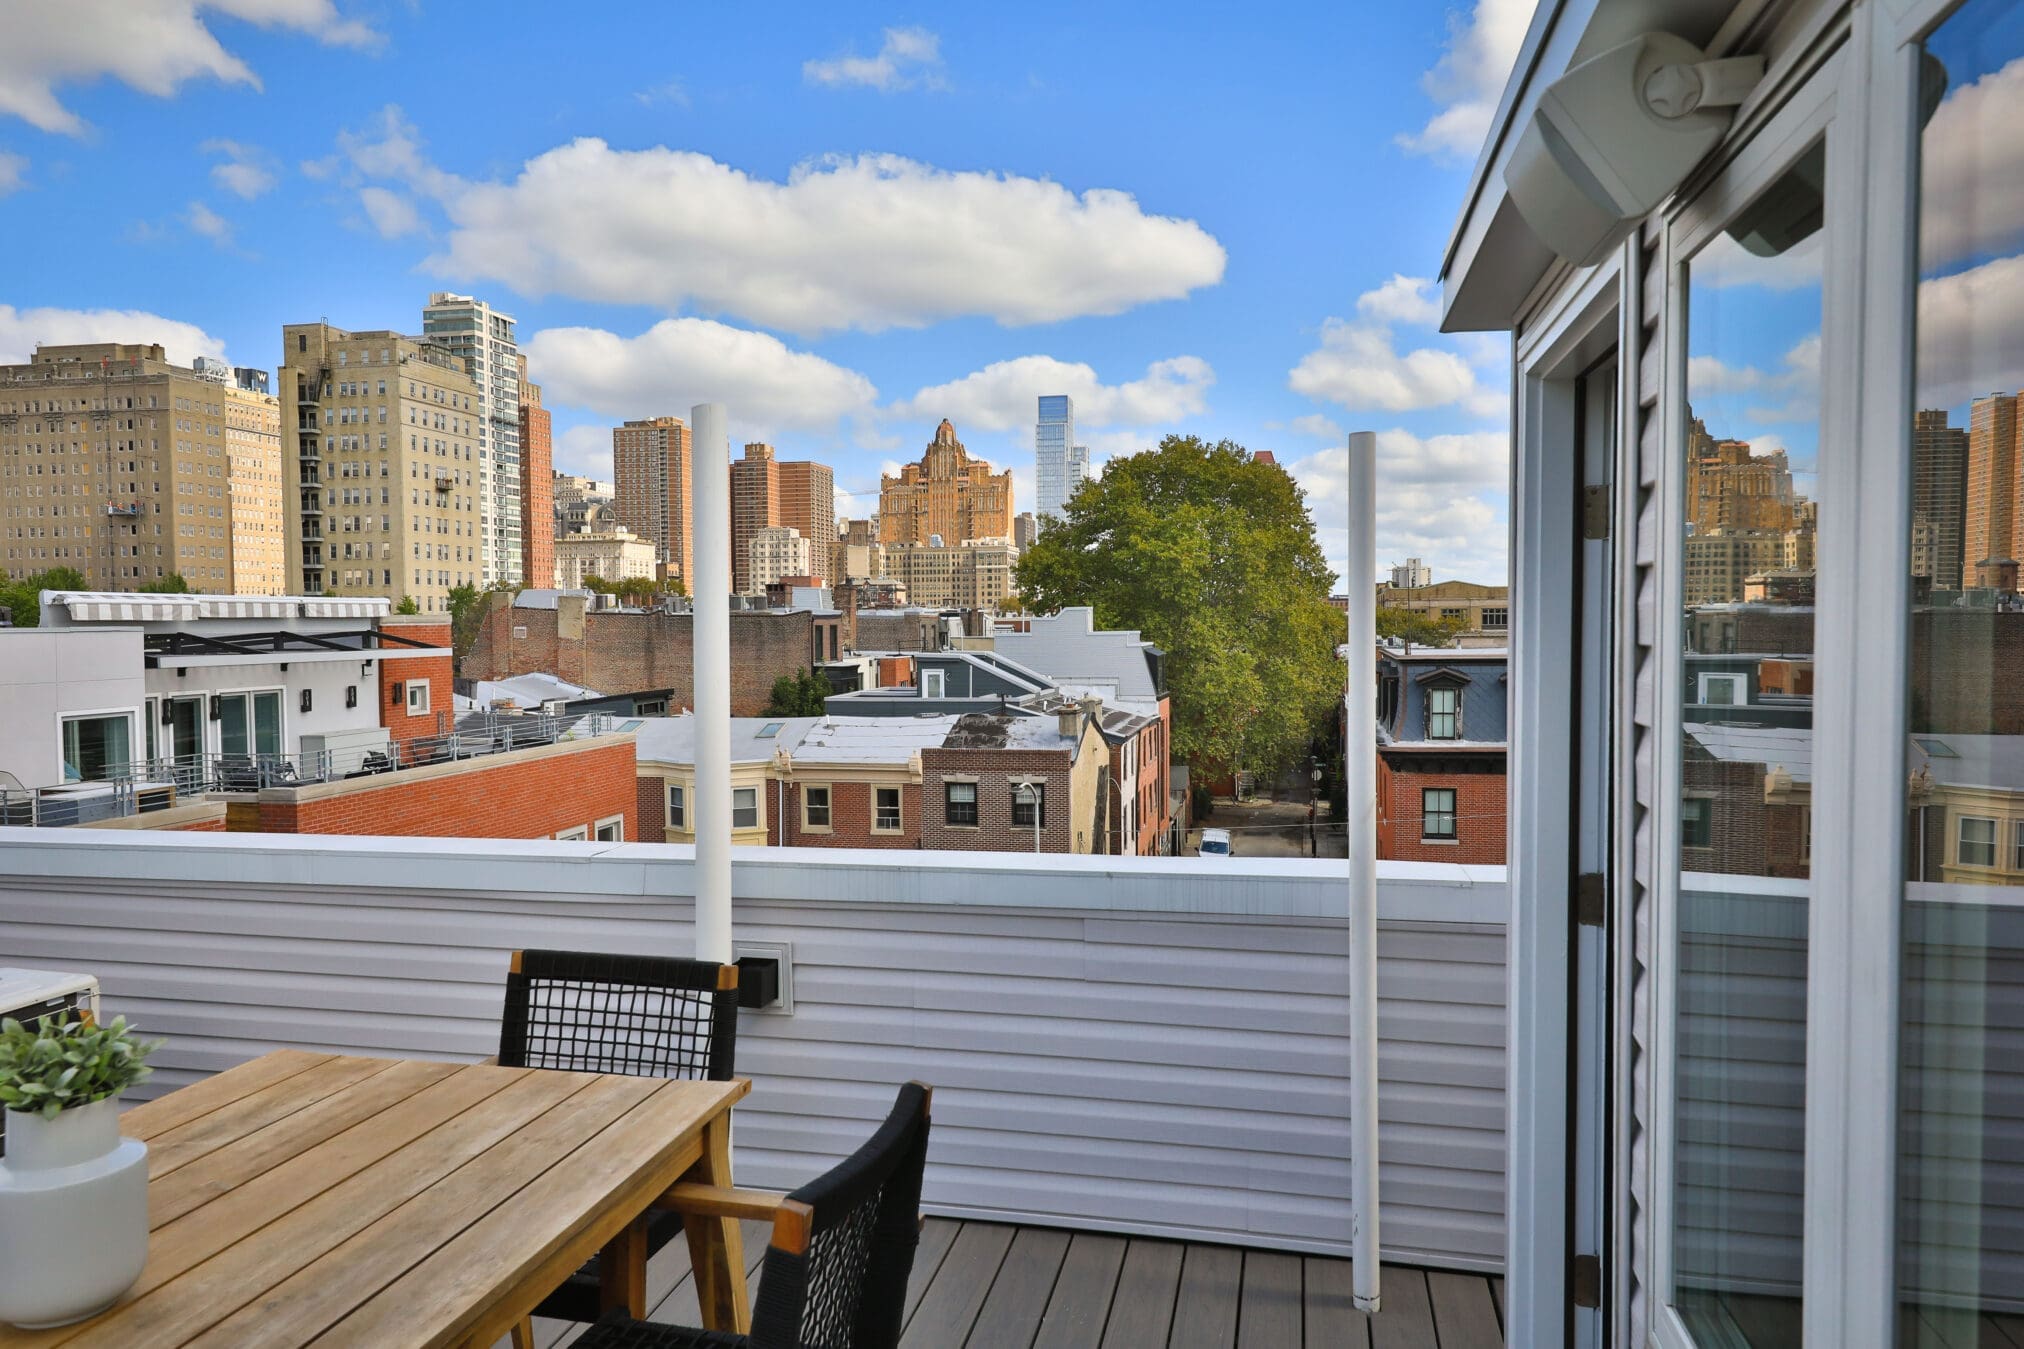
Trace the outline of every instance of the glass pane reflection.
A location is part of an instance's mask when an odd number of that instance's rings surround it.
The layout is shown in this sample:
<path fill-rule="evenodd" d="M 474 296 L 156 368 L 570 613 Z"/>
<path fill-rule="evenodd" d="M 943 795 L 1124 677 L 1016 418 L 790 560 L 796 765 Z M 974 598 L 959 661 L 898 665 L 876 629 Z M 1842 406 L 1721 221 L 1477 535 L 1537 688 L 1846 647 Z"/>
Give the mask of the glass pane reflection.
<path fill-rule="evenodd" d="M 1810 806 L 1821 305 L 1821 208 L 1825 145 L 1815 145 L 1693 260 L 1688 270 L 1688 399 L 1681 553 L 1683 645 L 1676 1010 L 1673 1303 L 1700 1344 L 1764 1347 L 1799 1343 L 1804 1125 L 1805 980 L 1811 846 Z"/>
<path fill-rule="evenodd" d="M 2024 661 L 2024 598 L 2019 595 L 2018 560 L 2024 552 L 2024 458 L 2018 396 L 2024 375 L 2024 203 L 2017 170 L 2024 153 L 2024 7 L 2011 0 L 1975 0 L 1957 10 L 1926 42 L 1923 63 L 1916 396 L 1911 438 L 1909 682 L 1899 1121 L 1899 1343 L 1922 1346 L 2024 1342 Z"/>

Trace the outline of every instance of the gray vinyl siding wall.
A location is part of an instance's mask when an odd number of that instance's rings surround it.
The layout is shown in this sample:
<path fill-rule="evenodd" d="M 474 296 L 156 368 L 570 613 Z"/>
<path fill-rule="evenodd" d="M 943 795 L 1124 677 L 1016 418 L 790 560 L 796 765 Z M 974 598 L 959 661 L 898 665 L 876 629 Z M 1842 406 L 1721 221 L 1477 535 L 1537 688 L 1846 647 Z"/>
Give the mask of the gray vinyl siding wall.
<path fill-rule="evenodd" d="M 1238 861 L 1208 872 L 1195 859 L 1018 859 L 986 854 L 899 862 L 886 855 L 737 849 L 738 939 L 792 943 L 794 1013 L 743 1012 L 737 1066 L 756 1086 L 737 1114 L 736 1165 L 740 1183 L 785 1189 L 817 1173 L 867 1137 L 901 1080 L 920 1077 L 938 1089 L 925 1206 L 942 1213 L 1347 1254 L 1347 971 L 1343 877 L 1305 862 Z M 166 1090 L 278 1046 L 458 1059 L 493 1053 L 507 951 L 536 945 L 680 953 L 690 950 L 689 848 L 675 846 L 362 839 L 94 836 L 86 843 L 54 831 L 0 830 L 0 949 L 7 963 L 90 972 L 102 980 L 105 1007 L 168 1039 L 149 1090 Z M 1380 1026 L 1383 1237 L 1388 1257 L 1469 1270 L 1501 1267 L 1504 1199 L 1504 886 L 1502 869 L 1381 863 Z"/>

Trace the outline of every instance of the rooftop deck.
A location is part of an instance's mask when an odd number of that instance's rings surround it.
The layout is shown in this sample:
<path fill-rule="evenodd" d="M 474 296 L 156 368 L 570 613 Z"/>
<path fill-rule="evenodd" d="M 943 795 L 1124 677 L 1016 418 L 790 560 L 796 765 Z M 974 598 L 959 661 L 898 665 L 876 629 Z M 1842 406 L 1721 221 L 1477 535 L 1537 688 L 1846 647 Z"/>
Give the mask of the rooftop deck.
<path fill-rule="evenodd" d="M 926 1223 L 909 1288 L 903 1349 L 1332 1349 L 1487 1349 L 1502 1345 L 1502 1278 L 1387 1265 L 1383 1285 L 1384 1311 L 1374 1319 L 1353 1308 L 1348 1261 L 1218 1245 L 1151 1240 L 1039 1227 L 932 1219 Z M 688 1326 L 700 1323 L 685 1246 L 672 1242 L 649 1264 L 649 1318 Z M 762 1224 L 746 1223 L 744 1241 L 754 1297 L 767 1234 Z M 582 1332 L 567 1323 L 537 1321 L 535 1343 L 541 1349 L 567 1345 Z"/>

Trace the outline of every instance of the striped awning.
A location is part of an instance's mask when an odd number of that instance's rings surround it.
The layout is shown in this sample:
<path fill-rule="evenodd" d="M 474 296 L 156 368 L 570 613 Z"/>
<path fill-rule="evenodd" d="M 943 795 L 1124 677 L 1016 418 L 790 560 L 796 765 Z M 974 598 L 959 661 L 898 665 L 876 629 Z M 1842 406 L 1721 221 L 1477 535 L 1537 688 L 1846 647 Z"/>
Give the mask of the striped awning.
<path fill-rule="evenodd" d="M 384 618 L 390 614 L 393 602 L 383 597 L 322 597 L 162 594 L 123 592 L 45 592 L 45 599 L 64 605 L 73 621 L 100 622 L 157 622 L 205 619 Z"/>

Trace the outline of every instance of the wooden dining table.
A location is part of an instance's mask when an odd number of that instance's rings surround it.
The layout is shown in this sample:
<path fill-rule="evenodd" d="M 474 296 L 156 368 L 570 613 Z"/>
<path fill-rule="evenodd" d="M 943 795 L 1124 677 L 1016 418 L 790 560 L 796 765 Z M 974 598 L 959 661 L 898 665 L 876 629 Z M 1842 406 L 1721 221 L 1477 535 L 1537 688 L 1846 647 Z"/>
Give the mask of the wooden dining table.
<path fill-rule="evenodd" d="M 105 1313 L 69 1326 L 33 1331 L 0 1326 L 0 1349 L 167 1349 L 171 1346 L 491 1346 L 592 1255 L 599 1255 L 602 1304 L 644 1314 L 647 1214 L 678 1180 L 730 1186 L 729 1119 L 749 1081 L 687 1081 L 284 1050 L 270 1053 L 128 1110 L 121 1131 L 149 1144 L 149 1250 L 140 1279 Z M 741 1230 L 733 1219 L 689 1218 L 685 1222 L 706 1328 L 744 1331 L 747 1315 Z"/>

